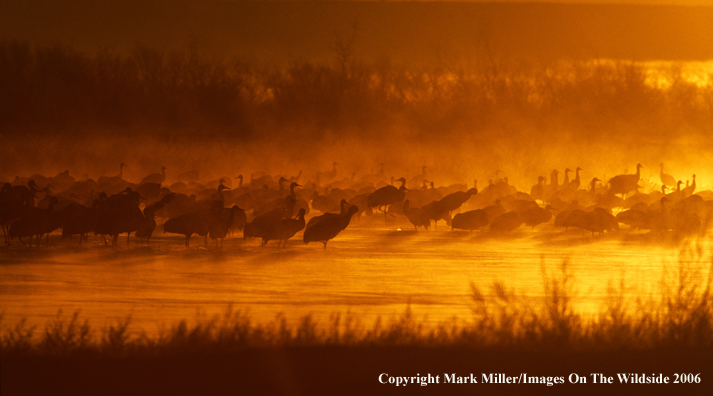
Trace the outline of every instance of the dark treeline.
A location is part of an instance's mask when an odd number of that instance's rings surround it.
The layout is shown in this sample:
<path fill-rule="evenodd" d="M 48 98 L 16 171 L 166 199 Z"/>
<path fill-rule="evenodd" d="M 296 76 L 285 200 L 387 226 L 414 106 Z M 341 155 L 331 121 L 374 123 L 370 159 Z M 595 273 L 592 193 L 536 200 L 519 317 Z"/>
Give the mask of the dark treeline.
<path fill-rule="evenodd" d="M 73 135 L 107 130 L 120 134 L 184 135 L 204 139 L 209 130 L 211 135 L 246 140 L 277 137 L 287 131 L 294 137 L 319 140 L 327 133 L 377 139 L 385 134 L 414 137 L 475 135 L 479 139 L 497 138 L 504 132 L 524 136 L 543 136 L 563 130 L 583 139 L 618 136 L 625 130 L 634 142 L 644 137 L 649 141 L 662 143 L 681 133 L 703 136 L 713 125 L 713 85 L 697 85 L 685 79 L 681 68 L 673 67 L 662 73 L 633 62 L 562 62 L 546 64 L 504 62 L 486 51 L 469 59 L 439 60 L 430 67 L 415 66 L 411 69 L 395 66 L 386 60 L 369 64 L 354 58 L 350 40 L 336 40 L 333 62 L 295 62 L 283 67 L 266 67 L 235 59 L 229 60 L 208 58 L 194 48 L 179 52 L 138 46 L 127 56 L 106 49 L 91 55 L 63 45 L 44 46 L 18 42 L 0 42 L 0 128 L 15 135 L 67 132 Z"/>

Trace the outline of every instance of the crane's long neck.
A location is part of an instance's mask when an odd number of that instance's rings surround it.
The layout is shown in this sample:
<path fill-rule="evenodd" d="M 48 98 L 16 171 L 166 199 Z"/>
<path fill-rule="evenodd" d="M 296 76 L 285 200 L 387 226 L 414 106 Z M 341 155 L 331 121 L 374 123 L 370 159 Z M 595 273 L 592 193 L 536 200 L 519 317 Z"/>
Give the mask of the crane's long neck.
<path fill-rule="evenodd" d="M 580 178 L 579 173 L 580 169 L 578 167 L 575 172 L 575 179 L 573 179 L 577 182 L 580 182 Z"/>

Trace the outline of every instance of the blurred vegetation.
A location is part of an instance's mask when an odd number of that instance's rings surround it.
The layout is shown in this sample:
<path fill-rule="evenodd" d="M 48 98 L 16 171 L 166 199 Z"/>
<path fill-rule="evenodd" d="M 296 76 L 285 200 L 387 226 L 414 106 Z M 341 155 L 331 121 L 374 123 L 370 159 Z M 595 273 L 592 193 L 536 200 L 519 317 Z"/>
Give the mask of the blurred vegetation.
<path fill-rule="evenodd" d="M 501 283 L 495 283 L 488 292 L 471 284 L 472 318 L 456 318 L 432 326 L 418 319 L 409 306 L 401 316 L 386 322 L 379 319 L 369 327 L 353 314 L 333 314 L 327 323 L 319 323 L 310 314 L 291 325 L 281 313 L 269 323 L 253 323 L 248 313 L 228 308 L 223 315 L 195 320 L 192 324 L 184 320 L 155 336 L 149 336 L 144 331 L 132 329 L 130 316 L 97 331 L 76 312 L 69 318 L 61 312 L 41 330 L 23 320 L 9 327 L 0 319 L 0 342 L 2 355 L 60 355 L 87 354 L 130 355 L 188 353 L 223 353 L 251 348 L 266 348 L 296 346 L 384 347 L 389 346 L 495 348 L 512 350 L 541 351 L 661 350 L 675 348 L 713 348 L 713 296 L 711 292 L 713 265 L 703 260 L 700 248 L 688 247 L 682 250 L 677 265 L 663 273 L 659 293 L 651 296 L 631 296 L 623 282 L 617 287 L 609 286 L 606 300 L 597 315 L 586 315 L 575 311 L 571 303 L 576 296 L 575 280 L 567 261 L 562 262 L 556 273 L 548 273 L 542 263 L 544 297 L 539 299 L 516 293 Z"/>
<path fill-rule="evenodd" d="M 195 46 L 184 51 L 165 51 L 138 45 L 130 55 L 121 55 L 106 48 L 90 55 L 64 45 L 45 46 L 18 42 L 0 42 L 0 130 L 13 131 L 12 135 L 65 133 L 73 135 L 107 133 L 124 135 L 193 136 L 197 139 L 216 136 L 244 141 L 285 135 L 319 141 L 328 133 L 377 139 L 385 134 L 440 139 L 465 132 L 483 139 L 500 137 L 503 130 L 512 135 L 536 135 L 565 130 L 584 140 L 618 136 L 626 129 L 633 139 L 664 140 L 682 132 L 707 136 L 713 126 L 713 82 L 702 86 L 685 79 L 681 67 L 673 67 L 662 75 L 635 62 L 605 62 L 563 61 L 546 65 L 502 61 L 487 52 L 466 61 L 436 60 L 431 67 L 415 66 L 410 69 L 383 60 L 368 64 L 353 57 L 349 41 L 337 40 L 333 63 L 295 62 L 285 67 L 266 67 L 239 60 L 216 59 L 203 56 Z"/>

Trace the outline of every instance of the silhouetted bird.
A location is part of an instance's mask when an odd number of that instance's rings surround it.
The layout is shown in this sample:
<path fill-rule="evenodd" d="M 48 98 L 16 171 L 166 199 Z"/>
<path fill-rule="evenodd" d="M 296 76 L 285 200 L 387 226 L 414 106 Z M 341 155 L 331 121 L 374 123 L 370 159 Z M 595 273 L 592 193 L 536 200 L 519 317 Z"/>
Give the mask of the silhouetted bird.
<path fill-rule="evenodd" d="M 198 211 L 186 214 L 167 220 L 164 224 L 164 233 L 172 233 L 184 235 L 186 238 L 185 243 L 188 248 L 190 237 L 194 234 L 205 237 L 208 233 L 208 223 L 206 217 L 209 214 L 205 211 Z"/>
<path fill-rule="evenodd" d="M 401 186 L 398 189 L 391 185 L 385 186 L 376 190 L 368 196 L 367 203 L 369 207 L 376 207 L 385 214 L 385 219 L 387 214 L 385 207 L 395 203 L 403 201 L 405 197 L 405 192 L 408 191 L 405 186 L 406 181 L 402 176 L 402 178 L 395 180 L 401 182 Z"/>
<path fill-rule="evenodd" d="M 609 180 L 609 194 L 621 194 L 623 199 L 630 191 L 637 191 L 639 187 L 638 183 L 640 179 L 640 170 L 643 166 L 641 164 L 637 164 L 637 172 L 634 174 L 630 174 L 618 175 L 614 177 Z"/>
<path fill-rule="evenodd" d="M 296 219 L 290 218 L 286 218 L 275 224 L 275 228 L 269 231 L 265 244 L 270 240 L 276 239 L 278 242 L 278 249 L 280 246 L 280 242 L 284 241 L 284 247 L 286 247 L 287 240 L 306 227 L 304 217 L 305 213 L 305 209 L 300 209 L 300 210 Z"/>
<path fill-rule="evenodd" d="M 32 243 L 32 236 L 36 237 L 36 243 L 39 247 L 41 236 L 51 232 L 59 226 L 52 217 L 54 206 L 59 200 L 55 197 L 51 197 L 47 209 L 33 208 L 29 208 L 9 227 L 8 234 L 9 238 L 17 237 L 28 249 Z M 29 243 L 26 245 L 22 239 L 24 237 L 29 237 Z"/>
<path fill-rule="evenodd" d="M 78 204 L 72 207 L 74 212 L 62 223 L 62 238 L 68 238 L 74 235 L 80 235 L 80 246 L 83 240 L 86 240 L 89 233 L 94 230 L 98 218 L 97 207 L 100 203 L 100 200 L 94 200 L 92 207 L 88 208 L 82 205 Z"/>
<path fill-rule="evenodd" d="M 672 175 L 664 173 L 664 165 L 665 164 L 661 163 L 660 168 L 660 179 L 662 184 L 666 186 L 670 186 L 671 187 L 676 185 L 676 181 L 674 177 Z"/>
<path fill-rule="evenodd" d="M 533 198 L 537 200 L 544 201 L 545 193 L 545 188 L 544 184 L 545 178 L 546 177 L 540 176 L 538 178 L 538 183 L 535 185 L 531 187 L 531 191 L 530 194 Z"/>
<path fill-rule="evenodd" d="M 521 217 L 518 212 L 510 211 L 512 212 L 507 212 L 497 217 L 490 223 L 490 227 L 491 231 L 510 232 L 516 229 L 524 223 Z"/>
<path fill-rule="evenodd" d="M 488 223 L 488 217 L 485 211 L 481 209 L 473 210 L 456 214 L 453 218 L 451 224 L 452 229 L 457 229 L 470 230 L 471 232 L 476 229 L 486 226 Z"/>
<path fill-rule="evenodd" d="M 588 218 L 584 229 L 591 231 L 593 236 L 595 232 L 602 234 L 605 231 L 612 232 L 610 231 L 619 230 L 619 226 L 617 221 L 615 217 L 606 211 L 602 208 L 594 208 L 594 210 L 586 215 Z"/>
<path fill-rule="evenodd" d="M 328 212 L 321 215 L 315 216 L 310 219 L 306 226 L 308 228 L 321 221 L 330 218 L 334 218 L 338 217 L 342 215 L 346 212 L 347 208 L 349 205 L 345 199 L 342 199 L 340 203 L 340 213 L 334 213 Z"/>
<path fill-rule="evenodd" d="M 286 207 L 282 208 L 278 208 L 257 217 L 251 222 L 246 224 L 244 231 L 244 238 L 262 238 L 262 245 L 265 245 L 268 239 L 273 235 L 269 234 L 278 227 L 277 224 L 281 222 L 282 219 L 291 218 L 294 213 L 295 200 L 289 195 L 285 197 Z"/>
<path fill-rule="evenodd" d="M 538 225 L 549 222 L 552 218 L 552 213 L 546 208 L 542 208 L 538 206 L 530 207 L 524 210 L 519 212 L 524 224 L 533 228 Z"/>
<path fill-rule="evenodd" d="M 318 185 L 322 186 L 328 183 L 337 176 L 337 162 L 334 162 L 332 171 L 324 172 L 318 172 L 316 177 Z"/>
<path fill-rule="evenodd" d="M 690 186 L 687 185 L 683 190 L 683 194 L 684 198 L 689 197 L 695 192 L 696 188 L 696 176 L 694 173 L 692 176 L 692 182 Z"/>
<path fill-rule="evenodd" d="M 223 240 L 227 235 L 233 224 L 236 217 L 236 213 L 242 213 L 244 218 L 246 212 L 236 205 L 233 205 L 230 209 L 225 209 L 217 216 L 209 221 L 208 225 L 209 237 L 215 241 L 217 248 L 218 246 L 218 239 L 221 239 L 220 247 L 222 247 Z"/>
<path fill-rule="evenodd" d="M 135 236 L 141 239 L 145 238 L 147 243 L 156 227 L 155 213 L 173 200 L 176 194 L 174 193 L 170 193 L 165 196 L 159 201 L 144 208 L 143 213 L 143 218 L 138 219 L 140 223 L 135 232 Z"/>
<path fill-rule="evenodd" d="M 127 165 L 122 162 L 120 165 L 120 171 L 118 175 L 116 176 L 102 176 L 98 178 L 97 183 L 100 185 L 106 185 L 119 183 L 124 181 L 122 177 L 123 175 L 123 169 Z"/>
<path fill-rule="evenodd" d="M 347 212 L 338 218 L 333 218 L 320 222 L 305 230 L 303 238 L 305 244 L 312 242 L 318 241 L 323 243 L 325 250 L 328 241 L 334 238 L 343 230 L 348 226 L 353 214 L 357 213 L 359 209 L 355 206 L 351 206 L 347 211 Z"/>
<path fill-rule="evenodd" d="M 161 173 L 157 173 L 151 174 L 143 178 L 143 180 L 138 184 L 153 183 L 162 184 L 166 179 L 166 172 L 164 172 L 168 169 L 164 166 L 162 166 L 161 169 Z"/>
<path fill-rule="evenodd" d="M 410 203 L 409 199 L 404 201 L 403 212 L 404 214 L 412 225 L 414 225 L 416 232 L 419 226 L 420 226 L 427 230 L 430 226 L 430 220 L 426 212 L 419 208 L 413 207 L 415 208 L 410 207 Z"/>
<path fill-rule="evenodd" d="M 472 188 L 466 191 L 458 191 L 447 195 L 441 199 L 444 208 L 448 211 L 449 217 L 452 212 L 453 211 L 461 207 L 472 196 L 478 193 L 478 191 L 476 188 Z"/>
<path fill-rule="evenodd" d="M 583 168 L 577 167 L 575 170 L 575 178 L 571 181 L 569 186 L 572 190 L 577 191 L 581 185 L 581 181 L 579 173 L 582 169 Z"/>

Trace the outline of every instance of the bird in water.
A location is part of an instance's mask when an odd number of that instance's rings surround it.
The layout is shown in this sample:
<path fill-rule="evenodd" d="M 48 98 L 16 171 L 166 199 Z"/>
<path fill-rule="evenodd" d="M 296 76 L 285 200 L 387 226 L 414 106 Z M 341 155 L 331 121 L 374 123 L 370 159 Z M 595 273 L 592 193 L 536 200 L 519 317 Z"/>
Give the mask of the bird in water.
<path fill-rule="evenodd" d="M 584 169 L 577 167 L 575 170 L 575 178 L 571 181 L 569 186 L 571 190 L 577 191 L 581 185 L 581 181 L 579 172 Z"/>
<path fill-rule="evenodd" d="M 660 165 L 660 179 L 661 183 L 665 186 L 672 187 L 676 185 L 676 180 L 672 175 L 664 173 L 664 165 L 662 162 Z"/>
<path fill-rule="evenodd" d="M 330 218 L 334 218 L 338 217 L 342 215 L 346 212 L 348 207 L 350 206 L 344 198 L 340 202 L 340 214 L 328 212 L 321 215 L 315 216 L 310 219 L 306 226 L 308 228 L 321 221 Z"/>
<path fill-rule="evenodd" d="M 337 162 L 334 162 L 332 171 L 325 172 L 321 172 L 317 173 L 317 184 L 320 185 L 324 185 L 328 183 L 334 179 L 336 177 L 337 173 Z"/>
<path fill-rule="evenodd" d="M 485 211 L 481 209 L 473 210 L 456 214 L 453 218 L 451 224 L 452 229 L 459 229 L 472 231 L 488 224 L 488 217 Z"/>
<path fill-rule="evenodd" d="M 208 223 L 208 236 L 215 241 L 217 248 L 218 246 L 218 239 L 220 239 L 220 247 L 222 248 L 223 241 L 234 224 L 236 217 L 245 218 L 245 211 L 236 205 L 234 205 L 230 208 L 225 209 L 221 212 L 217 213 Z M 242 214 L 242 216 L 236 216 L 236 212 Z"/>
<path fill-rule="evenodd" d="M 147 176 L 143 178 L 143 180 L 138 184 L 153 183 L 162 184 L 166 179 L 166 172 L 167 168 L 163 165 L 161 168 L 161 173 L 154 173 Z"/>
<path fill-rule="evenodd" d="M 634 174 L 628 174 L 618 175 L 614 177 L 609 180 L 609 193 L 613 195 L 616 194 L 621 194 L 623 199 L 630 191 L 637 191 L 639 187 L 638 183 L 640 179 L 640 170 L 643 166 L 639 163 L 637 166 L 637 172 Z"/>
<path fill-rule="evenodd" d="M 512 211 L 503 214 L 497 217 L 490 223 L 490 227 L 491 231 L 497 231 L 504 232 L 508 233 L 516 229 L 523 224 L 523 220 L 518 212 Z"/>
<path fill-rule="evenodd" d="M 419 226 L 427 230 L 430 226 L 430 220 L 427 213 L 421 209 L 414 207 L 410 207 L 410 203 L 409 199 L 404 201 L 403 212 L 404 214 L 412 225 L 414 225 L 416 232 Z"/>
<path fill-rule="evenodd" d="M 367 199 L 367 205 L 370 207 L 377 207 L 379 211 L 383 211 L 386 220 L 387 211 L 385 210 L 387 206 L 404 200 L 406 191 L 408 191 L 405 186 L 406 180 L 402 176 L 400 179 L 395 180 L 402 183 L 398 189 L 392 185 L 388 185 L 380 188 L 370 194 Z"/>
<path fill-rule="evenodd" d="M 274 239 L 278 240 L 278 248 L 280 247 L 280 243 L 284 241 L 283 247 L 286 247 L 286 242 L 298 232 L 305 228 L 305 220 L 304 218 L 306 210 L 301 208 L 296 218 L 289 218 L 283 219 L 279 222 L 273 223 L 275 227 L 268 232 L 264 244 L 266 245 L 268 241 Z"/>
<path fill-rule="evenodd" d="M 184 235 L 186 238 L 185 243 L 187 248 L 189 245 L 190 237 L 195 234 L 206 238 L 209 232 L 209 219 L 214 218 L 223 212 L 223 203 L 216 200 L 211 208 L 205 208 L 167 220 L 164 224 L 164 233 L 172 233 Z"/>
<path fill-rule="evenodd" d="M 343 230 L 348 226 L 353 215 L 358 212 L 359 208 L 356 206 L 351 206 L 344 214 L 337 218 L 331 218 L 320 222 L 311 227 L 306 229 L 303 236 L 303 240 L 305 244 L 318 241 L 324 243 L 324 250 L 326 248 L 328 241 L 334 238 Z"/>
<path fill-rule="evenodd" d="M 263 247 L 266 244 L 267 240 L 273 239 L 271 233 L 283 219 L 291 218 L 294 213 L 294 209 L 296 202 L 292 197 L 288 195 L 285 198 L 286 207 L 274 209 L 257 217 L 251 222 L 246 224 L 244 230 L 244 239 L 251 238 L 261 238 Z"/>
<path fill-rule="evenodd" d="M 683 196 L 685 197 L 689 197 L 695 192 L 696 188 L 696 176 L 694 173 L 692 176 L 692 182 L 690 186 L 688 185 L 682 190 L 683 192 Z"/>
<path fill-rule="evenodd" d="M 17 237 L 23 245 L 30 248 L 32 244 L 32 236 L 36 237 L 36 244 L 39 248 L 41 236 L 49 233 L 60 226 L 56 224 L 52 216 L 55 204 L 59 201 L 56 197 L 52 197 L 47 208 L 43 209 L 39 208 L 30 208 L 16 221 L 9 227 L 8 234 L 9 238 Z M 26 245 L 22 238 L 29 237 L 29 241 Z"/>
<path fill-rule="evenodd" d="M 535 199 L 537 200 L 544 201 L 545 193 L 545 188 L 544 184 L 545 178 L 546 177 L 540 176 L 538 178 L 538 183 L 535 185 L 531 187 L 531 191 L 530 195 Z"/>
<path fill-rule="evenodd" d="M 148 243 L 156 227 L 155 213 L 173 200 L 176 194 L 174 193 L 170 193 L 165 196 L 159 201 L 144 208 L 142 217 L 138 219 L 140 224 L 135 232 L 135 236 L 141 239 L 145 238 Z"/>

